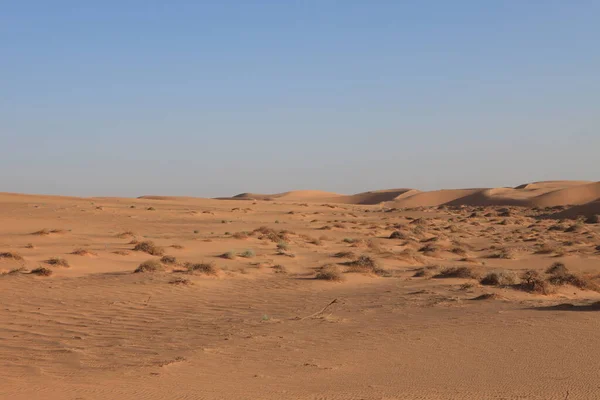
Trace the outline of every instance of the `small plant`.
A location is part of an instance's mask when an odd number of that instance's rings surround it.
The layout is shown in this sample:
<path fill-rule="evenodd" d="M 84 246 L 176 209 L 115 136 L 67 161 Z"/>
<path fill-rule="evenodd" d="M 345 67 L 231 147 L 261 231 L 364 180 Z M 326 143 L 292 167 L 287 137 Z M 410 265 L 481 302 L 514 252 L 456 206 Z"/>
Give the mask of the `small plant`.
<path fill-rule="evenodd" d="M 30 249 L 34 249 L 35 247 L 32 243 L 28 243 L 28 244 L 24 246 L 25 248 Z"/>
<path fill-rule="evenodd" d="M 285 251 L 289 250 L 289 245 L 288 243 L 284 241 L 280 241 L 279 243 L 278 241 L 277 248 L 278 250 Z"/>
<path fill-rule="evenodd" d="M 538 293 L 546 295 L 551 293 L 551 287 L 549 283 L 543 279 L 537 271 L 533 270 L 529 270 L 524 272 L 521 276 L 522 283 L 520 284 L 520 288 L 525 291 L 532 293 Z"/>
<path fill-rule="evenodd" d="M 47 264 L 55 266 L 67 267 L 71 267 L 70 266 L 67 260 L 62 258 L 57 257 L 53 257 L 45 261 Z"/>
<path fill-rule="evenodd" d="M 488 274 L 483 278 L 482 278 L 480 282 L 482 285 L 501 286 L 509 286 L 517 284 L 519 280 L 516 274 L 512 271 L 499 271 L 497 272 L 492 272 Z"/>
<path fill-rule="evenodd" d="M 193 264 L 189 264 L 187 265 L 187 269 L 188 273 L 199 273 L 207 275 L 217 275 L 219 271 L 218 267 L 213 263 L 195 263 Z"/>
<path fill-rule="evenodd" d="M 175 256 L 165 255 L 159 260 L 164 264 L 176 264 L 177 262 L 177 260 Z"/>
<path fill-rule="evenodd" d="M 348 266 L 349 268 L 347 272 L 372 273 L 378 275 L 384 275 L 388 272 L 381 267 L 377 261 L 371 257 L 366 255 L 361 255 L 355 260 L 344 263 L 344 265 Z"/>
<path fill-rule="evenodd" d="M 548 274 L 555 275 L 565 275 L 569 273 L 568 269 L 567 268 L 564 263 L 560 262 L 556 262 L 546 269 L 546 273 Z"/>
<path fill-rule="evenodd" d="M 228 259 L 232 260 L 236 258 L 236 256 L 235 252 L 231 251 L 229 251 L 220 255 L 221 258 Z"/>
<path fill-rule="evenodd" d="M 355 242 L 355 239 L 351 238 L 344 238 L 343 241 L 344 243 L 348 243 L 351 244 Z"/>
<path fill-rule="evenodd" d="M 194 230 L 193 232 L 194 234 L 198 234 L 199 232 L 199 230 Z"/>
<path fill-rule="evenodd" d="M 155 260 L 149 260 L 140 264 L 134 271 L 134 273 L 144 273 L 148 272 L 152 273 L 155 272 L 164 271 L 164 267 L 159 261 Z"/>
<path fill-rule="evenodd" d="M 249 258 L 251 258 L 255 257 L 255 252 L 253 250 L 249 249 L 239 254 L 240 257 Z"/>
<path fill-rule="evenodd" d="M 135 237 L 136 235 L 133 231 L 129 230 L 118 234 L 116 237 L 119 238 L 123 239 L 131 237 Z"/>
<path fill-rule="evenodd" d="M 472 279 L 476 279 L 478 276 L 471 267 L 462 266 L 460 267 L 449 267 L 445 268 L 433 277 L 436 278 L 451 278 Z"/>
<path fill-rule="evenodd" d="M 162 256 L 165 252 L 163 248 L 159 246 L 157 246 L 154 242 L 150 241 L 143 241 L 136 244 L 133 250 L 135 251 L 139 251 L 147 253 L 151 255 L 158 256 Z"/>
<path fill-rule="evenodd" d="M 145 210 L 151 211 L 155 211 L 156 209 L 153 207 L 149 207 Z"/>
<path fill-rule="evenodd" d="M 9 259 L 17 261 L 22 261 L 24 260 L 22 256 L 19 253 L 15 252 L 7 251 L 9 252 L 1 252 L 0 255 L 0 259 Z"/>
<path fill-rule="evenodd" d="M 98 255 L 95 253 L 82 248 L 79 248 L 70 253 L 70 254 L 82 256 L 93 256 Z"/>
<path fill-rule="evenodd" d="M 338 258 L 353 258 L 356 256 L 355 253 L 354 253 L 350 251 L 342 251 L 334 254 L 333 253 L 333 257 Z"/>
<path fill-rule="evenodd" d="M 14 268 L 7 272 L 0 273 L 0 276 L 10 275 L 14 275 L 24 273 L 26 272 L 26 268 L 24 267 L 20 267 L 18 268 Z"/>
<path fill-rule="evenodd" d="M 314 279 L 320 280 L 335 281 L 339 282 L 345 280 L 343 275 L 337 266 L 333 265 L 326 265 L 322 267 L 317 273 Z"/>
<path fill-rule="evenodd" d="M 285 266 L 281 265 L 278 264 L 271 267 L 274 271 L 275 273 L 280 274 L 287 274 L 287 270 Z"/>
<path fill-rule="evenodd" d="M 395 231 L 390 234 L 389 239 L 399 239 L 403 240 L 407 239 L 407 235 L 399 231 Z"/>
<path fill-rule="evenodd" d="M 30 271 L 30 274 L 41 276 L 50 276 L 54 273 L 53 272 L 51 269 L 43 267 L 39 267 Z"/>
<path fill-rule="evenodd" d="M 190 280 L 186 278 L 184 278 L 178 277 L 169 281 L 169 284 L 186 286 L 193 285 L 193 282 Z"/>
<path fill-rule="evenodd" d="M 232 234 L 232 237 L 236 239 L 246 239 L 249 237 L 249 233 L 247 232 L 237 232 Z"/>

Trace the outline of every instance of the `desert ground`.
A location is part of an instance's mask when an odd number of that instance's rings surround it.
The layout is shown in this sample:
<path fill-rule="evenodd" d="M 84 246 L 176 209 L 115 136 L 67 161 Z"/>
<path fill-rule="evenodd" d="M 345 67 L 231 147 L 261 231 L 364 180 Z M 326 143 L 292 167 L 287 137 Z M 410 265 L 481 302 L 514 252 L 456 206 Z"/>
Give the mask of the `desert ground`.
<path fill-rule="evenodd" d="M 134 198 L 82 198 L 2 193 L 0 197 L 0 399 L 421 399 L 600 399 L 600 195 L 600 182 L 554 181 L 499 188 L 423 191 L 402 188 L 347 195 L 314 191 L 297 191 L 270 195 L 247 193 L 223 199 L 153 196 Z"/>

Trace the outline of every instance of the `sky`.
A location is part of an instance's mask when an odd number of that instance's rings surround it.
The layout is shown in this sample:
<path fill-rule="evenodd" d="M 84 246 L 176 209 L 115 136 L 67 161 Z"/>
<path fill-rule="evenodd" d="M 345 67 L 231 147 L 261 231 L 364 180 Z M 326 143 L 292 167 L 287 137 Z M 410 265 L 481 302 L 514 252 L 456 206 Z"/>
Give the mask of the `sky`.
<path fill-rule="evenodd" d="M 156 1 L 147 0 L 61 1 L 0 1 L 0 191 L 88 196 L 186 195 L 208 197 L 234 195 L 241 192 L 274 193 L 305 188 L 350 194 L 370 190 L 406 187 L 420 189 L 515 186 L 526 182 L 561 179 L 600 180 L 600 1 L 509 0 L 499 1 L 270 0 Z"/>

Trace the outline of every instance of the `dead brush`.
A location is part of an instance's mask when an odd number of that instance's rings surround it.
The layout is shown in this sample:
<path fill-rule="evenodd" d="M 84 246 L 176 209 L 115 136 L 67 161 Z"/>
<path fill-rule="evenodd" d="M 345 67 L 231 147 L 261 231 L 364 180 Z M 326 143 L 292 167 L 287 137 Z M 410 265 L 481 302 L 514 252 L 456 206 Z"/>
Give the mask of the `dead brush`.
<path fill-rule="evenodd" d="M 356 273 L 368 273 L 382 276 L 387 275 L 387 271 L 381 267 L 381 265 L 373 258 L 369 256 L 365 255 L 361 255 L 355 260 L 349 261 L 342 264 L 348 267 L 347 272 Z"/>
<path fill-rule="evenodd" d="M 49 259 L 44 262 L 48 264 L 54 266 L 66 267 L 66 268 L 70 267 L 70 266 L 67 260 L 63 258 L 57 257 L 53 257 Z"/>
<path fill-rule="evenodd" d="M 552 275 L 547 280 L 551 285 L 559 286 L 570 285 L 582 289 L 589 290 L 600 291 L 600 287 L 589 278 L 571 273 L 563 263 L 558 262 L 551 265 L 546 271 L 546 273 Z"/>
<path fill-rule="evenodd" d="M 51 269 L 43 267 L 39 267 L 30 271 L 30 274 L 41 276 L 50 276 L 54 273 L 53 272 Z"/>
<path fill-rule="evenodd" d="M 174 256 L 168 255 L 164 255 L 160 260 L 161 263 L 165 264 L 174 265 L 178 263 L 177 258 Z"/>
<path fill-rule="evenodd" d="M 193 283 L 190 279 L 179 277 L 177 277 L 168 282 L 170 283 L 169 284 L 181 286 L 188 286 L 193 285 Z"/>
<path fill-rule="evenodd" d="M 52 234 L 63 234 L 67 232 L 66 230 L 60 229 L 55 229 L 49 230 L 45 228 L 43 229 L 32 233 L 32 235 L 44 236 Z"/>
<path fill-rule="evenodd" d="M 120 233 L 116 235 L 117 238 L 124 239 L 132 237 L 134 237 L 137 235 L 132 231 L 128 230 Z"/>
<path fill-rule="evenodd" d="M 164 271 L 165 268 L 159 261 L 155 260 L 147 260 L 149 261 L 142 262 L 134 271 L 134 273 L 144 273 L 148 272 L 152 273 L 157 272 Z"/>
<path fill-rule="evenodd" d="M 553 289 L 549 282 L 543 279 L 540 275 L 538 271 L 534 270 L 529 270 L 524 272 L 521 276 L 521 283 L 517 286 L 522 290 L 530 293 L 534 293 L 547 295 L 553 292 Z"/>
<path fill-rule="evenodd" d="M 341 251 L 332 255 L 332 257 L 339 258 L 352 258 L 356 257 L 355 253 L 354 253 L 350 251 Z"/>
<path fill-rule="evenodd" d="M 97 254 L 93 252 L 82 248 L 77 248 L 79 249 L 75 249 L 73 252 L 69 253 L 73 255 L 86 256 L 96 256 Z"/>
<path fill-rule="evenodd" d="M 8 252 L 0 252 L 0 259 L 8 259 L 16 261 L 23 261 L 24 259 L 19 253 L 10 251 L 6 251 Z"/>
<path fill-rule="evenodd" d="M 433 278 L 449 278 L 472 279 L 478 279 L 479 275 L 473 268 L 465 266 L 458 267 L 447 267 L 443 269 L 437 274 Z"/>
<path fill-rule="evenodd" d="M 314 279 L 321 280 L 334 281 L 339 282 L 345 280 L 345 278 L 342 273 L 338 267 L 334 265 L 328 264 L 320 267 Z"/>
<path fill-rule="evenodd" d="M 190 263 L 186 264 L 187 272 L 196 274 L 194 273 L 217 276 L 220 270 L 214 263 L 210 262 L 206 263 L 205 261 L 201 263 Z"/>
<path fill-rule="evenodd" d="M 481 285 L 500 286 L 511 286 L 519 283 L 519 279 L 516 273 L 512 271 L 496 271 L 488 274 L 480 280 Z"/>
<path fill-rule="evenodd" d="M 144 241 L 137 243 L 133 249 L 134 251 L 138 251 L 147 253 L 151 255 L 158 256 L 162 256 L 165 252 L 163 248 L 159 246 L 157 246 L 153 241 L 147 240 L 149 241 Z"/>

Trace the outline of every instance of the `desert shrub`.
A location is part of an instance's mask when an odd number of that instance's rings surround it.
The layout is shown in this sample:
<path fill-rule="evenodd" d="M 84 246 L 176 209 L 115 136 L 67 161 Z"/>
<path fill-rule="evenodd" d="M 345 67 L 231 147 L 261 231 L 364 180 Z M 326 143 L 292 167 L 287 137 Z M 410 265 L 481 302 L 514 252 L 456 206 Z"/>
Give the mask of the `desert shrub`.
<path fill-rule="evenodd" d="M 334 254 L 333 253 L 333 257 L 338 258 L 351 258 L 355 257 L 355 254 L 353 252 L 349 251 L 342 251 Z"/>
<path fill-rule="evenodd" d="M 82 248 L 77 248 L 79 249 L 76 249 L 72 252 L 70 254 L 82 256 L 95 255 L 97 254 L 93 252 Z"/>
<path fill-rule="evenodd" d="M 471 278 L 475 279 L 479 276 L 471 267 L 463 266 L 458 267 L 447 267 L 441 270 L 438 274 L 433 277 L 436 278 L 454 278 L 471 279 Z"/>
<path fill-rule="evenodd" d="M 534 270 L 529 270 L 524 272 L 521 276 L 521 281 L 520 288 L 526 292 L 543 294 L 546 295 L 551 293 L 552 289 L 550 283 L 543 279 L 540 275 L 538 271 Z"/>
<path fill-rule="evenodd" d="M 503 248 L 489 256 L 489 258 L 506 259 L 515 259 L 516 257 L 516 251 L 510 248 Z"/>
<path fill-rule="evenodd" d="M 337 266 L 333 265 L 326 265 L 321 267 L 314 278 L 320 280 L 337 281 L 341 281 L 345 279 L 343 275 Z"/>
<path fill-rule="evenodd" d="M 279 243 L 278 241 L 277 248 L 279 250 L 285 251 L 289 250 L 289 243 L 288 243 L 284 241 L 280 241 Z"/>
<path fill-rule="evenodd" d="M 275 273 L 282 274 L 287 274 L 287 270 L 285 266 L 281 265 L 278 264 L 271 267 L 274 271 Z"/>
<path fill-rule="evenodd" d="M 248 258 L 252 258 L 255 257 L 255 252 L 253 250 L 249 249 L 239 254 L 240 257 Z"/>
<path fill-rule="evenodd" d="M 193 282 L 187 278 L 177 277 L 168 282 L 170 283 L 169 284 L 186 286 L 193 285 Z"/>
<path fill-rule="evenodd" d="M 199 273 L 207 275 L 217 275 L 219 271 L 219 268 L 213 263 L 201 263 L 187 264 L 187 271 L 190 273 Z"/>
<path fill-rule="evenodd" d="M 53 257 L 45 261 L 47 264 L 55 266 L 68 267 L 70 266 L 67 260 L 59 257 Z"/>
<path fill-rule="evenodd" d="M 495 272 L 492 272 L 488 274 L 480 280 L 481 285 L 504 286 L 516 285 L 519 281 L 518 277 L 516 273 L 512 271 L 499 271 Z"/>
<path fill-rule="evenodd" d="M 390 234 L 389 239 L 400 239 L 405 240 L 407 237 L 407 235 L 402 232 L 398 231 L 395 231 Z"/>
<path fill-rule="evenodd" d="M 560 262 L 556 262 L 546 269 L 546 273 L 548 274 L 557 275 L 564 275 L 568 273 L 569 272 L 567 268 L 564 263 Z"/>
<path fill-rule="evenodd" d="M 351 244 L 355 242 L 355 239 L 351 238 L 344 238 L 343 241 L 344 243 L 348 243 Z"/>
<path fill-rule="evenodd" d="M 165 264 L 176 264 L 177 262 L 176 256 L 166 255 L 160 259 L 160 263 L 161 262 Z"/>
<path fill-rule="evenodd" d="M 149 260 L 144 262 L 142 262 L 134 271 L 134 273 L 157 272 L 165 270 L 163 266 L 159 261 L 155 260 Z"/>
<path fill-rule="evenodd" d="M 248 232 L 236 232 L 232 234 L 232 237 L 236 239 L 247 239 L 249 236 Z"/>
<path fill-rule="evenodd" d="M 221 254 L 220 257 L 225 259 L 229 259 L 231 260 L 236 258 L 236 256 L 235 252 L 232 251 L 228 251 L 228 252 Z"/>
<path fill-rule="evenodd" d="M 378 275 L 384 275 L 388 272 L 381 267 L 381 266 L 376 260 L 369 256 L 365 255 L 361 255 L 355 260 L 344 263 L 344 265 L 348 266 L 349 268 L 347 272 L 370 273 Z"/>
<path fill-rule="evenodd" d="M 136 235 L 133 231 L 129 230 L 118 234 L 119 235 L 116 235 L 117 238 L 121 238 L 122 239 L 131 237 L 135 237 Z"/>
<path fill-rule="evenodd" d="M 10 251 L 6 252 L 0 252 L 0 259 L 9 259 L 17 261 L 22 261 L 24 260 L 22 256 L 19 253 L 15 252 Z"/>
<path fill-rule="evenodd" d="M 162 256 L 165 252 L 163 248 L 159 246 L 157 246 L 154 242 L 147 240 L 149 241 L 144 241 L 137 243 L 133 249 L 135 251 L 139 251 L 147 253 L 151 255 L 158 256 Z"/>
<path fill-rule="evenodd" d="M 35 275 L 42 276 L 49 276 L 53 274 L 53 272 L 51 269 L 43 267 L 39 267 L 30 271 L 30 273 Z"/>

